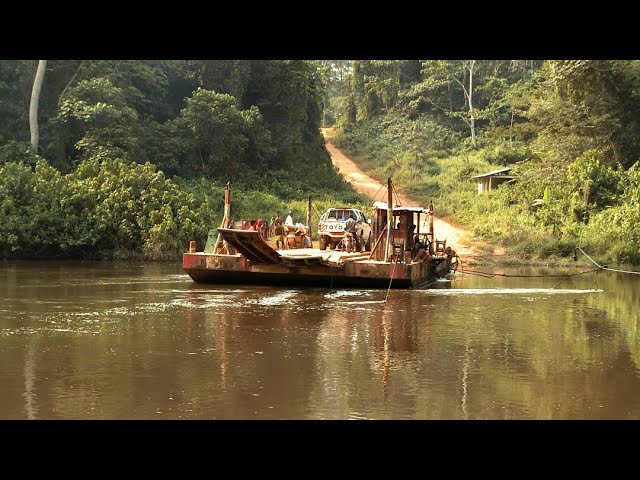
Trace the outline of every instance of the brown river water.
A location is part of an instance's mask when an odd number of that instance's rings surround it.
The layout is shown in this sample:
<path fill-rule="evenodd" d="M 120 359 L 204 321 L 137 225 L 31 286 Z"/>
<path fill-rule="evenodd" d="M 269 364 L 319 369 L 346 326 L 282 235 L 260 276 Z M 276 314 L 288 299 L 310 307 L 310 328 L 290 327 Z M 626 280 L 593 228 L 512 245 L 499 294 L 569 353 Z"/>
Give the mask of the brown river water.
<path fill-rule="evenodd" d="M 376 290 L 197 285 L 175 264 L 126 264 L 103 262 L 2 262 L 0 272 L 0 419 L 640 419 L 640 276 L 603 272 L 573 276 L 558 285 L 559 277 L 493 278 L 465 275 L 431 290 Z M 477 268 L 482 271 L 524 275 L 574 273 L 578 270 Z"/>

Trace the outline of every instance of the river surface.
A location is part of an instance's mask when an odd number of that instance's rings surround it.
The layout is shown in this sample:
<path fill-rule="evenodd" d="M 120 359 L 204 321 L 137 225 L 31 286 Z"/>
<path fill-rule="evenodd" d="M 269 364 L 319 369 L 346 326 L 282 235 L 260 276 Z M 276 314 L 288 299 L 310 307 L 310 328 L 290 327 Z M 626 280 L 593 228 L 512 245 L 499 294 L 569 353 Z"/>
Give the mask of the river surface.
<path fill-rule="evenodd" d="M 640 276 L 603 272 L 576 275 L 561 282 L 560 277 L 483 277 L 467 274 L 431 290 L 389 290 L 375 290 L 196 285 L 176 264 L 125 264 L 102 262 L 0 262 L 0 419 L 640 419 Z M 480 271 L 518 275 L 539 275 L 580 272 L 573 270 L 476 268 Z"/>

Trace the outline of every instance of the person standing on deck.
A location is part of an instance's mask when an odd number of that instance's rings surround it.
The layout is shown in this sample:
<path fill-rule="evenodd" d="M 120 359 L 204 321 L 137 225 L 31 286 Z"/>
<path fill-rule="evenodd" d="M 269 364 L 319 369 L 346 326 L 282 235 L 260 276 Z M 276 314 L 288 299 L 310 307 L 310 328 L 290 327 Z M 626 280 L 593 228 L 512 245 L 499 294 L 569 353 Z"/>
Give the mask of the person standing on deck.
<path fill-rule="evenodd" d="M 286 249 L 294 248 L 291 244 L 292 240 L 288 239 L 290 235 L 295 232 L 295 226 L 292 217 L 292 211 L 289 211 L 287 216 L 285 220 L 284 234 L 284 238 L 287 238 L 285 245 Z"/>
<path fill-rule="evenodd" d="M 284 230 L 282 216 L 281 212 L 278 211 L 273 223 L 274 229 L 274 233 L 276 245 L 276 249 L 284 248 L 283 232 Z"/>
<path fill-rule="evenodd" d="M 256 231 L 258 231 L 259 232 L 261 237 L 263 237 L 263 223 L 262 218 L 258 218 L 258 219 L 256 223 Z"/>
<path fill-rule="evenodd" d="M 268 224 L 267 225 L 267 239 L 269 239 L 273 237 L 274 235 L 274 217 L 271 217 Z"/>

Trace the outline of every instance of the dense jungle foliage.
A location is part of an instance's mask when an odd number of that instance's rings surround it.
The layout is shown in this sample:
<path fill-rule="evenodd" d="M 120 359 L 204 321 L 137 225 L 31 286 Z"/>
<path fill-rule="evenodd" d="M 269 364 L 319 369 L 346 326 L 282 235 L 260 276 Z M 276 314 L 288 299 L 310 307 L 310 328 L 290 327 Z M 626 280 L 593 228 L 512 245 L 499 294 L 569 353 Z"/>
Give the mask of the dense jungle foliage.
<path fill-rule="evenodd" d="M 192 238 L 204 243 L 208 229 L 219 225 L 222 214 L 224 184 L 230 179 L 233 186 L 232 218 L 271 217 L 276 210 L 293 210 L 296 221 L 304 218 L 307 195 L 314 198 L 314 218 L 330 204 L 346 203 L 364 207 L 369 203 L 353 191 L 332 166 L 319 131 L 321 124 L 335 126 L 335 143 L 357 157 L 364 169 L 383 181 L 390 175 L 398 187 L 427 204 L 432 198 L 438 214 L 465 226 L 476 239 L 507 246 L 523 257 L 571 256 L 578 245 L 604 261 L 640 264 L 640 62 L 612 60 L 566 61 L 471 60 L 179 61 L 58 60 L 48 61 L 0 61 L 0 254 L 3 258 L 56 257 L 177 259 Z M 516 180 L 479 195 L 475 176 L 506 167 Z M 38 127 L 34 136 L 32 111 L 37 113 Z"/>
<path fill-rule="evenodd" d="M 573 255 L 576 245 L 606 261 L 624 264 L 640 264 L 640 61 L 597 60 L 573 61 L 462 60 L 398 61 L 325 61 L 328 81 L 323 123 L 335 125 L 335 143 L 359 158 L 364 169 L 381 180 L 392 175 L 397 186 L 426 203 L 433 198 L 437 214 L 464 225 L 475 238 L 506 246 L 524 258 Z M 507 167 L 516 180 L 479 195 L 475 176 Z"/>
<path fill-rule="evenodd" d="M 312 195 L 316 211 L 336 203 L 363 203 L 363 199 L 342 180 L 333 167 L 319 131 L 324 95 L 321 62 L 303 61 L 132 61 L 96 60 L 44 62 L 37 113 L 39 137 L 34 148 L 29 114 L 39 61 L 0 61 L 0 256 L 4 258 L 55 257 L 178 259 L 193 238 L 203 245 L 208 229 L 219 225 L 223 212 L 224 184 L 230 179 L 233 187 L 232 218 L 270 218 L 278 210 L 293 210 L 296 221 L 304 218 L 308 196 Z"/>

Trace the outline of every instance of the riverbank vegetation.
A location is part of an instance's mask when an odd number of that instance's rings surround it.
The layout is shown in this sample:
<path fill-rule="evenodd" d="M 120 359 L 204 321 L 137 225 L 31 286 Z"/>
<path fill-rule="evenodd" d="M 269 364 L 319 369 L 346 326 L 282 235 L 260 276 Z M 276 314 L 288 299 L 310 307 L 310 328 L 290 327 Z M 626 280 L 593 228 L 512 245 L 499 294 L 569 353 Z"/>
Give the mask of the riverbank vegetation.
<path fill-rule="evenodd" d="M 640 265 L 640 61 L 466 61 L 411 61 L 327 61 L 328 83 L 324 123 L 335 127 L 335 144 L 355 156 L 366 171 L 383 182 L 390 175 L 398 187 L 426 204 L 433 198 L 437 214 L 464 226 L 475 238 L 506 247 L 522 258 L 571 257 L 578 245 L 603 261 Z M 477 180 L 472 177 L 505 168 L 517 178 L 491 191 L 478 194 Z"/>
<path fill-rule="evenodd" d="M 366 208 L 368 202 L 354 191 L 333 168 L 318 128 L 321 124 L 335 126 L 335 143 L 359 159 L 363 168 L 383 182 L 390 175 L 397 187 L 426 204 L 433 199 L 438 214 L 466 228 L 474 239 L 505 246 L 522 258 L 570 257 L 579 245 L 605 262 L 640 264 L 640 61 L 464 61 L 262 61 L 125 61 L 107 60 L 25 61 L 0 61 L 0 257 L 5 258 L 52 257 L 177 259 L 193 238 L 202 246 L 209 228 L 216 228 L 222 217 L 224 184 L 230 180 L 233 187 L 233 219 L 267 217 L 291 209 L 296 220 L 304 220 L 307 196 L 312 195 L 315 217 L 327 207 L 340 203 Z M 516 180 L 479 195 L 474 176 L 507 167 Z"/>
<path fill-rule="evenodd" d="M 232 216 L 236 219 L 274 216 L 277 210 L 293 210 L 295 220 L 304 220 L 307 196 L 311 195 L 317 211 L 336 203 L 364 203 L 334 169 L 319 132 L 323 95 L 320 62 L 298 61 L 122 61 L 100 60 L 35 62 L 37 61 L 0 61 L 0 257 L 5 258 L 45 258 L 49 257 L 178 259 L 192 238 L 202 247 L 209 229 L 218 226 L 222 217 L 225 182 L 232 181 L 233 194 Z"/>

